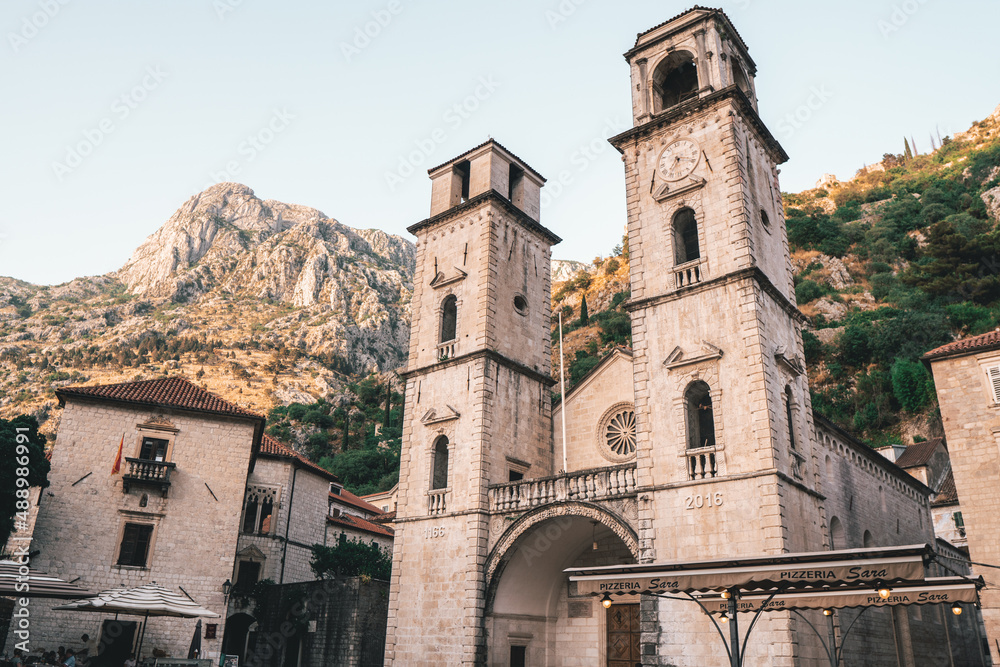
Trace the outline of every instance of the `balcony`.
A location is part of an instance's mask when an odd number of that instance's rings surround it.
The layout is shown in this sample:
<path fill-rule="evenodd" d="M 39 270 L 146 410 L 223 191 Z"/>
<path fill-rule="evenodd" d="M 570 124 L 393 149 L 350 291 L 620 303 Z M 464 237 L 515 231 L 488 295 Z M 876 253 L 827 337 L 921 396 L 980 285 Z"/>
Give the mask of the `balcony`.
<path fill-rule="evenodd" d="M 170 483 L 170 474 L 177 464 L 170 462 L 162 462 L 144 459 L 132 458 L 125 458 L 127 470 L 123 476 L 123 492 L 128 493 L 131 485 L 135 484 L 152 486 L 160 488 L 162 495 L 166 498 Z"/>
<path fill-rule="evenodd" d="M 716 455 L 717 448 L 713 446 L 694 449 L 688 449 L 685 454 L 687 460 L 688 478 L 691 480 L 699 480 L 716 477 L 718 474 L 718 463 Z"/>
<path fill-rule="evenodd" d="M 702 282 L 703 278 L 703 261 L 701 258 L 679 265 L 674 269 L 675 285 L 675 289 L 686 287 Z"/>
<path fill-rule="evenodd" d="M 438 361 L 444 361 L 450 358 L 454 358 L 456 355 L 456 350 L 457 340 L 453 340 L 437 345 L 437 355 Z"/>
<path fill-rule="evenodd" d="M 574 472 L 561 475 L 493 485 L 489 489 L 490 512 L 508 512 L 521 511 L 544 504 L 568 501 L 594 501 L 635 495 L 637 486 L 635 462 L 618 466 Z"/>
<path fill-rule="evenodd" d="M 437 489 L 428 492 L 428 515 L 437 515 L 444 514 L 447 509 L 446 505 L 447 489 Z"/>

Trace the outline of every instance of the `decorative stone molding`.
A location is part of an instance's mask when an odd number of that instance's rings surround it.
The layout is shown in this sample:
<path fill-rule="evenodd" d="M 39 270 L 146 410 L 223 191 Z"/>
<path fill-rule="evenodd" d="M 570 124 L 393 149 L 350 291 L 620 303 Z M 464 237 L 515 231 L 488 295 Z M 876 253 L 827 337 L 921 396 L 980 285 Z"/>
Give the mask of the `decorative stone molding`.
<path fill-rule="evenodd" d="M 635 460 L 636 454 L 637 435 L 635 405 L 629 401 L 624 401 L 613 405 L 605 411 L 598 423 L 595 434 L 596 443 L 600 454 L 609 461 L 615 463 L 624 463 Z"/>
<path fill-rule="evenodd" d="M 447 278 L 444 272 L 439 271 L 430 283 L 430 286 L 434 289 L 438 289 L 463 280 L 468 277 L 468 273 L 456 267 L 455 266 L 456 274 Z"/>
<path fill-rule="evenodd" d="M 430 408 L 421 418 L 421 423 L 426 426 L 430 426 L 448 421 L 455 420 L 460 418 L 460 413 L 451 406 L 446 404 L 443 408 Z"/>
<path fill-rule="evenodd" d="M 695 357 L 685 358 L 683 349 L 677 345 L 674 349 L 662 364 L 669 370 L 673 370 L 682 367 L 707 361 L 713 361 L 721 358 L 724 353 L 722 349 L 708 342 L 703 340 L 702 345 L 703 354 Z"/>

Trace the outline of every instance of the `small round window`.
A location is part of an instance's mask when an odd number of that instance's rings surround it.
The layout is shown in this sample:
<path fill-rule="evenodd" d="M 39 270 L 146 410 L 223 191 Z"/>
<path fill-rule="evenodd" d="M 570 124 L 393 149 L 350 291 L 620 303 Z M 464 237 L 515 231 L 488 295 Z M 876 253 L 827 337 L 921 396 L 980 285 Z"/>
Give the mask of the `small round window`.
<path fill-rule="evenodd" d="M 765 228 L 768 228 L 770 224 L 769 218 L 765 210 L 761 208 L 760 214 L 760 218 L 762 223 Z"/>
<path fill-rule="evenodd" d="M 520 314 L 525 315 L 528 309 L 528 304 L 526 300 L 522 295 L 519 294 L 514 296 L 513 303 L 514 307 L 516 311 Z"/>
<path fill-rule="evenodd" d="M 636 434 L 636 419 L 634 405 L 626 402 L 614 405 L 605 413 L 599 423 L 597 435 L 598 445 L 603 456 L 613 462 L 624 462 L 632 460 L 635 456 L 637 439 Z"/>

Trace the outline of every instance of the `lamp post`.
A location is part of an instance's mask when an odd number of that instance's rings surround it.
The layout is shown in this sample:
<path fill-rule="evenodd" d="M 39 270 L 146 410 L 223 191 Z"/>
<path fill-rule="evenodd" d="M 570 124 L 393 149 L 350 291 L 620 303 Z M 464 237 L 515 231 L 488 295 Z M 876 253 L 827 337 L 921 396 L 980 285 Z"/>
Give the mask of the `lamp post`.
<path fill-rule="evenodd" d="M 220 648 L 220 656 L 219 663 L 220 667 L 224 664 L 226 655 L 225 651 L 228 625 L 228 599 L 232 589 L 232 583 L 230 579 L 228 579 L 222 584 L 221 588 L 224 598 L 223 631 L 222 640 Z"/>

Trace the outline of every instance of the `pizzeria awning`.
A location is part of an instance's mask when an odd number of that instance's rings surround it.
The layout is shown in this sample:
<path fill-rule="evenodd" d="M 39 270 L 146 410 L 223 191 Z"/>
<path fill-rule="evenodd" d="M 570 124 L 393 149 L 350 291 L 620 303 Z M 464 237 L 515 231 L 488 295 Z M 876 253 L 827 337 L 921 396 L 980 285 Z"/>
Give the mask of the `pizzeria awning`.
<path fill-rule="evenodd" d="M 90 596 L 95 594 L 82 587 L 54 576 L 39 571 L 26 565 L 13 560 L 1 560 L 0 565 L 0 596 L 31 598 L 77 599 Z"/>
<path fill-rule="evenodd" d="M 798 590 L 774 594 L 757 594 L 740 596 L 736 602 L 737 612 L 754 612 L 763 609 L 767 611 L 897 606 L 904 605 L 974 603 L 978 602 L 978 590 L 984 586 L 982 578 L 970 579 L 962 577 L 943 577 L 939 578 L 928 578 L 921 582 L 904 582 L 891 586 L 889 597 L 883 598 L 872 587 L 834 587 L 819 589 Z M 723 613 L 730 611 L 730 601 L 716 594 L 697 597 L 709 613 Z"/>
<path fill-rule="evenodd" d="M 724 559 L 568 569 L 564 571 L 580 595 L 617 595 L 651 593 L 656 594 L 738 589 L 745 591 L 772 589 L 783 584 L 797 587 L 865 583 L 887 583 L 924 580 L 925 567 L 934 554 L 930 545 L 911 545 L 900 547 L 872 548 L 753 557 L 741 559 Z"/>

